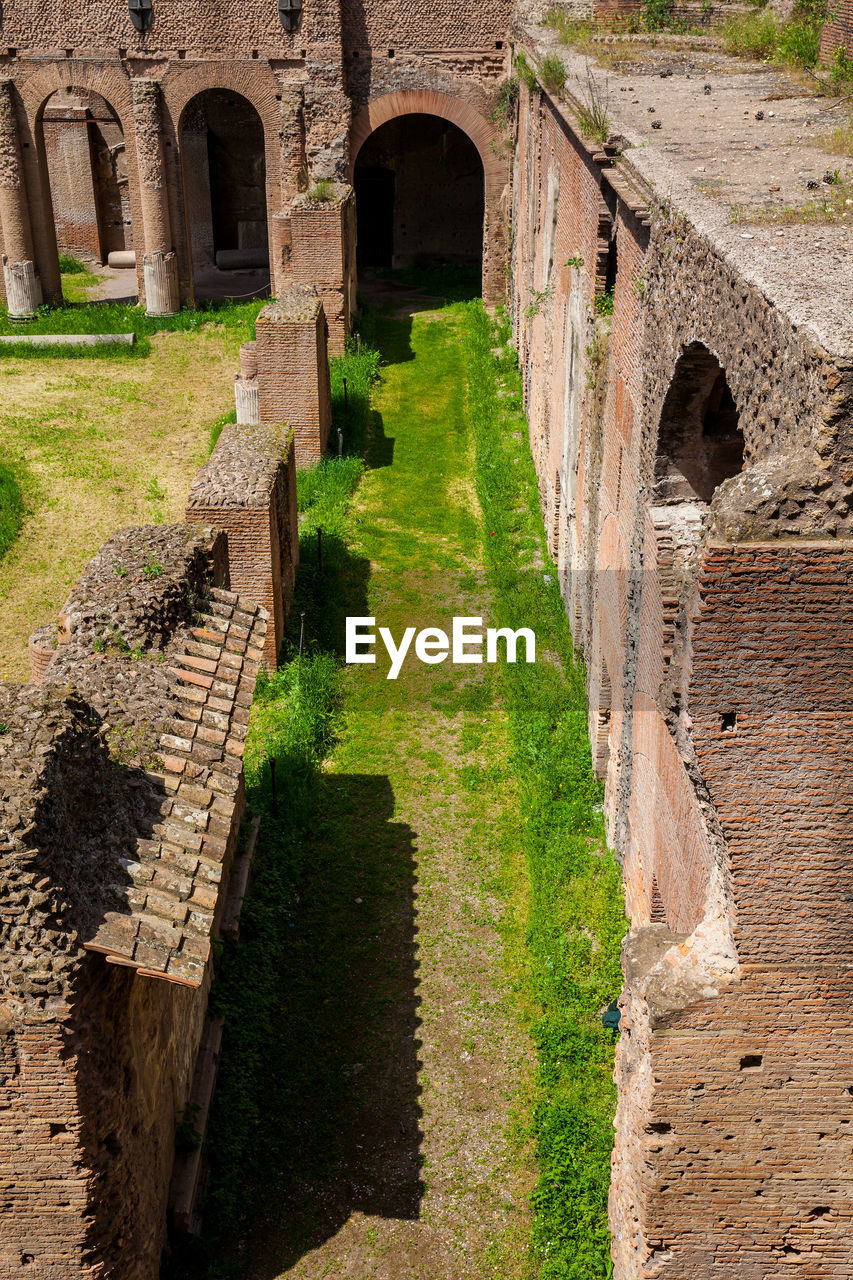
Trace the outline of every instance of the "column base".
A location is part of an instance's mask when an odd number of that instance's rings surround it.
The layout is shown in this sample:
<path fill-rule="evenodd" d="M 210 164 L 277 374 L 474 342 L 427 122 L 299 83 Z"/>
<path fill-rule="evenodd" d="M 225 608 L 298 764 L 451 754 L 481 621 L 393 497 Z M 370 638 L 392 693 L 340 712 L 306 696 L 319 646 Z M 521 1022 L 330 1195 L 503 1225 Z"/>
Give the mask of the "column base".
<path fill-rule="evenodd" d="M 172 251 L 165 253 L 159 251 L 143 257 L 143 277 L 147 315 L 162 316 L 175 314 L 180 308 L 179 295 L 178 267 L 176 254 Z"/>
<path fill-rule="evenodd" d="M 43 300 L 41 284 L 32 261 L 12 262 L 3 254 L 2 263 L 9 318 L 25 320 L 34 316 Z"/>

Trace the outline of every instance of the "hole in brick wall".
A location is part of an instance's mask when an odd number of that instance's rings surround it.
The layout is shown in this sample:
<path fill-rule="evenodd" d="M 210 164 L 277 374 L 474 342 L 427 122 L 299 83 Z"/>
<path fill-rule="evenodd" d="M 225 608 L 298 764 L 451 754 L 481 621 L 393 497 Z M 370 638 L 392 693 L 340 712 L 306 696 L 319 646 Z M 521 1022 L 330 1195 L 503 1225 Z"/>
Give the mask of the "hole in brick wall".
<path fill-rule="evenodd" d="M 388 57 L 392 59 L 395 55 L 395 50 L 393 49 L 389 49 L 388 52 Z"/>
<path fill-rule="evenodd" d="M 49 1128 L 51 1137 L 55 1137 L 59 1134 L 67 1132 L 67 1125 L 64 1123 L 50 1123 Z"/>
<path fill-rule="evenodd" d="M 810 1217 L 813 1219 L 822 1219 L 830 1215 L 832 1209 L 828 1206 L 817 1206 L 810 1211 Z"/>
<path fill-rule="evenodd" d="M 253 60 L 254 59 L 258 59 L 259 57 L 259 52 L 257 49 L 253 49 L 251 55 Z"/>
<path fill-rule="evenodd" d="M 179 60 L 184 60 L 186 57 L 186 49 L 178 49 L 177 55 Z"/>
<path fill-rule="evenodd" d="M 20 1261 L 21 1265 L 28 1265 L 34 1262 L 34 1255 L 27 1253 L 21 1253 L 20 1257 Z"/>
<path fill-rule="evenodd" d="M 735 733 L 737 730 L 737 711 L 723 712 L 721 716 L 720 727 L 723 732 Z"/>
<path fill-rule="evenodd" d="M 358 59 L 360 55 L 358 50 L 354 50 L 351 55 L 352 59 Z"/>
<path fill-rule="evenodd" d="M 74 54 L 74 50 L 70 48 L 66 48 L 64 52 L 66 58 L 72 58 Z"/>
<path fill-rule="evenodd" d="M 661 411 L 655 466 L 654 505 L 669 505 L 685 502 L 710 502 L 717 487 L 725 480 L 739 474 L 743 470 L 745 442 L 739 423 L 739 414 L 723 368 L 711 351 L 698 341 L 685 347 L 678 361 Z"/>
<path fill-rule="evenodd" d="M 605 292 L 609 294 L 615 289 L 618 267 L 618 256 L 616 232 L 614 227 L 608 247 L 607 254 L 605 272 Z"/>
<path fill-rule="evenodd" d="M 127 54 L 127 48 L 119 48 L 118 53 L 119 57 L 122 59 L 126 58 Z"/>
<path fill-rule="evenodd" d="M 647 1133 L 665 1134 L 671 1132 L 671 1124 L 667 1122 L 653 1122 L 647 1125 Z"/>
<path fill-rule="evenodd" d="M 749 1054 L 743 1056 L 740 1061 L 740 1069 L 744 1071 L 753 1070 L 757 1070 L 761 1068 L 763 1063 L 763 1055 L 759 1054 Z"/>
<path fill-rule="evenodd" d="M 503 41 L 498 40 L 495 44 L 496 49 L 502 49 L 503 47 Z"/>

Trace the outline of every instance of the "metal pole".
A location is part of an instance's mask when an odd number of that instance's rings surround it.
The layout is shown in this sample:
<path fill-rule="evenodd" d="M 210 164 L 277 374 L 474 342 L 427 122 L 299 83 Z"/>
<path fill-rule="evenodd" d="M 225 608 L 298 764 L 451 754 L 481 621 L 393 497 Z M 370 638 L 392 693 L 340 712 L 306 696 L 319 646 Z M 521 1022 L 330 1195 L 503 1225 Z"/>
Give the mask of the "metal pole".
<path fill-rule="evenodd" d="M 305 612 L 300 612 L 300 628 L 299 651 L 299 657 L 301 658 L 303 650 L 304 632 L 304 626 Z"/>
<path fill-rule="evenodd" d="M 340 458 L 342 455 L 343 438 L 343 434 L 342 430 L 338 427 L 338 457 Z"/>

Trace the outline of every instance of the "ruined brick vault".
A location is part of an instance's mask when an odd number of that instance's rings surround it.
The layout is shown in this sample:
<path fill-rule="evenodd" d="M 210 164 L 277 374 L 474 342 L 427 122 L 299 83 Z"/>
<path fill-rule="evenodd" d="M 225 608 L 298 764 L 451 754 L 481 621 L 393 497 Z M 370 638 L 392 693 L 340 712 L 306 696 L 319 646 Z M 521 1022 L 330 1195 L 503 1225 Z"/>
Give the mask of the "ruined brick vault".
<path fill-rule="evenodd" d="M 206 1010 L 215 934 L 234 930 L 248 870 L 241 753 L 257 670 L 278 653 L 297 560 L 295 466 L 321 457 L 331 426 L 327 350 L 340 351 L 351 325 L 356 259 L 353 177 L 359 150 L 383 126 L 412 114 L 436 116 L 465 133 L 482 162 L 484 296 L 510 298 L 543 510 L 577 644 L 586 658 L 594 765 L 605 781 L 608 831 L 623 864 L 631 929 L 625 944 L 611 1220 L 615 1277 L 848 1280 L 853 1273 L 852 815 L 853 811 L 853 432 L 853 266 L 844 227 L 787 227 L 774 242 L 730 224 L 656 143 L 615 112 L 607 144 L 585 142 L 577 121 L 586 67 L 575 58 L 565 94 L 523 88 L 513 118 L 492 116 L 513 52 L 522 46 L 535 69 L 548 46 L 504 1 L 460 5 L 255 0 L 203 14 L 180 0 L 154 0 L 149 20 L 110 3 L 64 10 L 61 27 L 32 0 L 7 0 L 0 21 L 0 194 L 5 298 L 18 316 L 60 296 L 58 248 L 133 264 L 149 311 L 174 311 L 210 268 L 268 266 L 276 302 L 262 313 L 235 380 L 238 415 L 191 486 L 184 525 L 117 532 L 87 568 L 58 617 L 31 638 L 33 684 L 0 690 L 2 916 L 0 920 L 0 1276 L 155 1278 L 170 1204 L 177 1223 L 193 1226 L 198 1165 L 173 1167 L 175 1125 L 190 1097 L 204 1105 L 218 1038 Z M 225 208 L 220 189 L 240 173 L 239 146 L 246 150 L 240 202 Z M 634 89 L 612 72 L 608 87 L 626 112 Z M 206 182 L 200 156 L 216 153 L 218 183 Z"/>

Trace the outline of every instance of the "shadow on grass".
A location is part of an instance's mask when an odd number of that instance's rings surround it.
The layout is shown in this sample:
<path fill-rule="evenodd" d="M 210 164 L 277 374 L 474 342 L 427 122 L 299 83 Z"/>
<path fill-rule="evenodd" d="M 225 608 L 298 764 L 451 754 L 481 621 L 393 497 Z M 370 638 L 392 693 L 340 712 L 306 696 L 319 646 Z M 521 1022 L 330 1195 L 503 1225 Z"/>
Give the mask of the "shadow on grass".
<path fill-rule="evenodd" d="M 254 1165 L 258 1209 L 244 1255 L 251 1276 L 271 1280 L 339 1231 L 353 1212 L 400 1219 L 417 1219 L 422 1195 L 418 1094 L 417 977 L 414 913 L 415 834 L 407 825 L 393 822 L 394 795 L 385 776 L 329 775 L 320 784 L 279 978 L 281 998 L 263 1081 L 264 1124 L 257 1137 Z"/>

